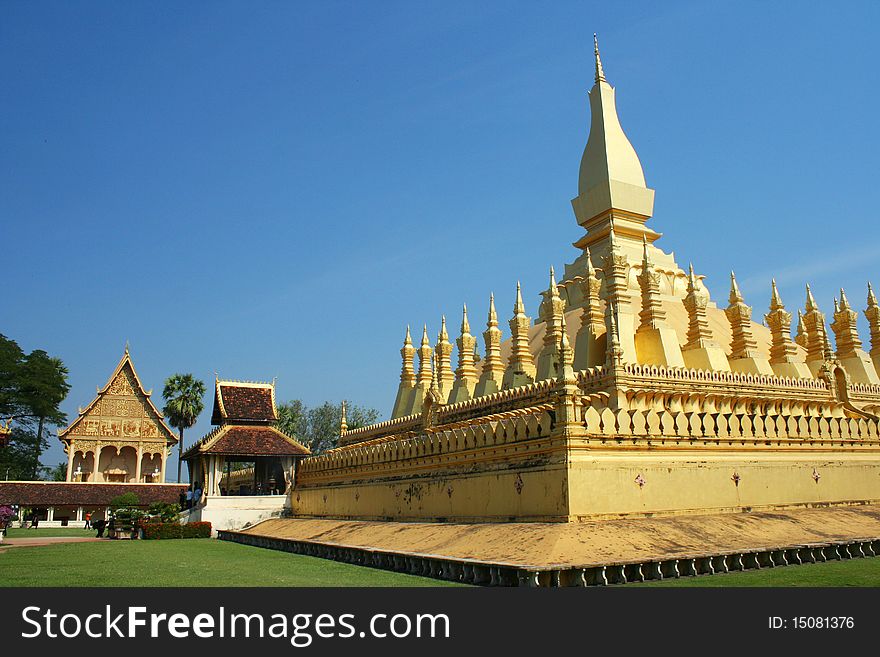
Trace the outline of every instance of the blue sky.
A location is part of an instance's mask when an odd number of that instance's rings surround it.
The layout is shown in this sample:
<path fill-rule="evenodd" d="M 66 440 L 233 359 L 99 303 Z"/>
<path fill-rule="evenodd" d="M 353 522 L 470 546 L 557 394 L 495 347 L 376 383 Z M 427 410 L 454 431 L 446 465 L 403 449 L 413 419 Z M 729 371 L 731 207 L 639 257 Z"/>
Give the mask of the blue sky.
<path fill-rule="evenodd" d="M 42 348 L 66 361 L 73 388 L 63 408 L 72 416 L 105 383 L 128 339 L 137 369 L 159 404 L 163 378 L 181 370 L 203 378 L 278 379 L 278 399 L 301 398 L 310 404 L 345 398 L 389 412 L 398 383 L 400 345 L 406 325 L 427 322 L 433 340 L 444 312 L 456 331 L 463 301 L 481 331 L 490 290 L 506 320 L 519 278 L 533 317 L 549 264 L 560 268 L 578 255 L 571 245 L 582 233 L 570 208 L 590 118 L 586 94 L 592 84 L 592 32 L 598 31 L 607 78 L 617 89 L 619 115 L 657 197 L 651 226 L 665 234 L 658 245 L 704 274 L 715 299 L 724 298 L 728 270 L 735 269 L 748 302 L 763 314 L 774 275 L 790 311 L 802 304 L 807 280 L 827 314 L 840 286 L 861 310 L 869 278 L 879 286 L 877 207 L 879 3 L 731 3 L 447 2 L 434 2 L 3 3 L 0 8 L 0 243 L 2 250 L 1 331 L 27 349 Z M 210 430 L 206 412 L 186 443 Z M 55 439 L 47 463 L 65 459 Z"/>

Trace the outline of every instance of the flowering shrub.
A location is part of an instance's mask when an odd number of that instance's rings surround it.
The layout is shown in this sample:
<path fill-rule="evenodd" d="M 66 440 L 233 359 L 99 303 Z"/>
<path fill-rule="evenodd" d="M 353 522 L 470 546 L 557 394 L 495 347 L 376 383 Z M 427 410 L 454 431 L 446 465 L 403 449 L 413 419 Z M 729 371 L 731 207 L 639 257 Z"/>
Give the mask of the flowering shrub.
<path fill-rule="evenodd" d="M 0 531 L 5 531 L 6 526 L 8 522 L 15 519 L 16 515 L 12 508 L 6 505 L 0 505 Z"/>
<path fill-rule="evenodd" d="M 164 539 L 187 538 L 210 538 L 211 534 L 211 522 L 198 522 L 183 524 L 175 523 L 153 522 L 146 522 L 141 524 L 144 539 Z"/>

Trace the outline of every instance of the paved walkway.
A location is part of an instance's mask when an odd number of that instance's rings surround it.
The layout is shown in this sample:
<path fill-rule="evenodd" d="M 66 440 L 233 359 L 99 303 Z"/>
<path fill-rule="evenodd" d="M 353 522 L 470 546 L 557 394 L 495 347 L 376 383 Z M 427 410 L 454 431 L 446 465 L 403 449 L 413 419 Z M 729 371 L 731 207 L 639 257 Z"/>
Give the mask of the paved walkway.
<path fill-rule="evenodd" d="M 7 547 L 29 547 L 65 543 L 70 543 L 93 542 L 106 540 L 110 539 L 101 539 L 93 537 L 66 537 L 61 536 L 57 537 L 34 537 L 12 538 L 5 538 L 0 544 L 0 549 Z"/>

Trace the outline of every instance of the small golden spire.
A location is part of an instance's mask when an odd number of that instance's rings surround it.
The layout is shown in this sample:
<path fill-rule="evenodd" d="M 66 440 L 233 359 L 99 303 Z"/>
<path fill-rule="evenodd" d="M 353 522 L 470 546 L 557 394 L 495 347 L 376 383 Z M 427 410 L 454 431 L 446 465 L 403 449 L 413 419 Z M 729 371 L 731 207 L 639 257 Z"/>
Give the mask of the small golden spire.
<path fill-rule="evenodd" d="M 867 308 L 863 313 L 868 321 L 871 341 L 871 347 L 870 354 L 875 363 L 880 368 L 880 308 L 870 282 L 869 281 L 868 286 Z"/>
<path fill-rule="evenodd" d="M 428 334 L 426 323 L 423 329 L 423 334 L 420 347 L 418 350 L 419 364 L 417 383 L 423 387 L 429 385 L 432 377 L 432 357 L 433 351 Z"/>
<path fill-rule="evenodd" d="M 497 313 L 494 302 L 494 293 L 490 293 L 490 301 L 488 315 L 488 321 L 487 325 L 490 327 L 497 327 L 498 323 Z"/>
<path fill-rule="evenodd" d="M 410 325 L 407 325 L 405 338 L 404 345 L 407 346 L 412 346 L 412 343 L 410 329 Z"/>
<path fill-rule="evenodd" d="M 597 34 L 594 32 L 594 46 L 595 68 L 595 82 L 603 81 L 607 82 L 604 73 L 599 50 Z"/>
<path fill-rule="evenodd" d="M 731 284 L 731 288 L 729 298 L 729 303 L 732 304 L 740 303 L 744 303 L 744 299 L 742 295 L 735 277 L 735 274 L 732 270 L 730 274 Z"/>
<path fill-rule="evenodd" d="M 466 302 L 463 306 L 463 313 L 461 327 L 461 333 L 466 334 L 470 333 L 470 327 L 468 319 Z"/>
<path fill-rule="evenodd" d="M 840 310 L 850 310 L 851 308 L 843 288 L 841 288 L 840 291 L 840 307 L 839 305 Z"/>
<path fill-rule="evenodd" d="M 810 285 L 808 283 L 806 286 L 806 295 L 807 295 L 805 308 L 807 312 L 818 310 L 818 304 L 816 303 L 811 291 Z"/>
<path fill-rule="evenodd" d="M 771 295 L 770 308 L 771 312 L 782 309 L 784 310 L 784 306 L 780 297 L 775 279 L 771 279 Z"/>
<path fill-rule="evenodd" d="M 521 286 L 519 280 L 517 283 L 516 302 L 515 300 L 514 313 L 516 315 L 525 314 L 525 308 L 521 292 Z"/>
<path fill-rule="evenodd" d="M 797 355 L 797 350 L 791 338 L 791 323 L 792 315 L 786 311 L 778 291 L 775 280 L 771 280 L 771 299 L 768 313 L 764 316 L 765 322 L 771 332 L 770 363 L 775 364 L 790 363 L 795 362 Z"/>
<path fill-rule="evenodd" d="M 595 277 L 595 269 L 592 262 L 589 247 L 585 248 L 585 255 L 587 263 L 587 274 L 588 278 Z"/>
<path fill-rule="evenodd" d="M 346 432 L 347 434 L 348 426 L 346 416 L 346 404 L 345 400 L 342 400 L 341 407 L 340 437 L 345 436 Z"/>

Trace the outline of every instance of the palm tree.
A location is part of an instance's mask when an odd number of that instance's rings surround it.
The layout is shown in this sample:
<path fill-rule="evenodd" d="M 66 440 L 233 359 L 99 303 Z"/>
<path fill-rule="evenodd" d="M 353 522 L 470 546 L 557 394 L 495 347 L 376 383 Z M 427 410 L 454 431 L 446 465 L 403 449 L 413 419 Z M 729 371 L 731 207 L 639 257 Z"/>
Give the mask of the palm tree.
<path fill-rule="evenodd" d="M 184 441 L 183 437 L 185 429 L 191 428 L 204 408 L 203 398 L 206 392 L 206 385 L 191 374 L 175 374 L 166 380 L 163 391 L 163 396 L 166 402 L 163 411 L 168 419 L 168 423 L 179 430 L 179 459 L 177 473 L 177 482 L 181 482 L 181 472 Z"/>

